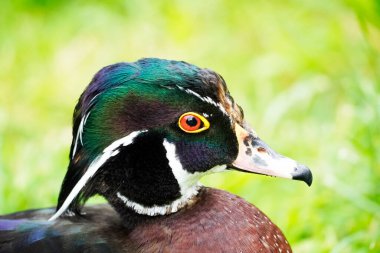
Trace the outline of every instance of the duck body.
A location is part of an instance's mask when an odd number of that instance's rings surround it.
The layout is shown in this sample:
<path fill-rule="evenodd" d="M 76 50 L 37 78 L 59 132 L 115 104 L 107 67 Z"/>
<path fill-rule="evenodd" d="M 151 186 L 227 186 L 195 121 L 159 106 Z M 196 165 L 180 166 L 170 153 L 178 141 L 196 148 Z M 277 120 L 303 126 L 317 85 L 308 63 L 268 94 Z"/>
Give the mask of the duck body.
<path fill-rule="evenodd" d="M 67 172 L 61 186 L 56 209 L 46 209 L 22 212 L 0 217 L 0 252 L 170 252 L 290 252 L 291 248 L 280 230 L 258 209 L 240 198 L 223 191 L 203 187 L 198 183 L 200 178 L 207 174 L 232 170 L 281 177 L 303 181 L 310 185 L 312 181 L 312 174 L 307 167 L 277 153 L 261 140 L 244 119 L 243 109 L 232 98 L 222 77 L 212 70 L 199 68 L 185 62 L 148 58 L 131 63 L 119 63 L 105 67 L 96 74 L 80 97 L 73 114 L 73 136 Z M 110 205 L 84 207 L 87 199 L 96 194 L 103 196 Z"/>
<path fill-rule="evenodd" d="M 170 215 L 150 217 L 148 218 L 132 213 L 122 219 L 110 205 L 97 205 L 84 208 L 85 216 L 79 216 L 60 218 L 59 222 L 45 221 L 54 214 L 55 209 L 43 209 L 17 213 L 0 217 L 0 252 L 58 252 L 124 252 L 139 252 L 143 253 L 170 252 L 292 252 L 289 244 L 280 229 L 271 222 L 269 218 L 256 207 L 237 196 L 224 191 L 203 187 L 200 192 L 194 204 Z M 5 225 L 7 220 L 8 226 Z"/>

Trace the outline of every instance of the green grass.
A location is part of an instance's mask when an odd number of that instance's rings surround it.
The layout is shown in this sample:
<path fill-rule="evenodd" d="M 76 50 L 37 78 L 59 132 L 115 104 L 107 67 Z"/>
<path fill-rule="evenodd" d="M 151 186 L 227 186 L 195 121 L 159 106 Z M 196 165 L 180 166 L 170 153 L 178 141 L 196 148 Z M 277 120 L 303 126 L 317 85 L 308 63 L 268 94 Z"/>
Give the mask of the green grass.
<path fill-rule="evenodd" d="M 72 1 L 21 0 L 0 2 L 0 213 L 55 205 L 61 180 L 65 173 L 71 136 L 71 116 L 76 100 L 93 75 L 100 67 L 120 61 L 133 61 L 142 57 L 156 57 L 185 60 L 200 66 L 211 68 L 222 74 L 235 98 L 245 110 L 246 117 L 265 141 L 278 151 L 308 165 L 314 173 L 314 182 L 311 188 L 300 182 L 243 174 L 236 172 L 208 176 L 203 183 L 228 190 L 245 198 L 259 207 L 283 230 L 296 252 L 380 252 L 380 6 L 380 2 L 372 0 L 322 1 L 305 0 L 281 1 L 216 1 L 114 1 L 110 4 L 95 3 L 91 5 L 86 1 Z"/>

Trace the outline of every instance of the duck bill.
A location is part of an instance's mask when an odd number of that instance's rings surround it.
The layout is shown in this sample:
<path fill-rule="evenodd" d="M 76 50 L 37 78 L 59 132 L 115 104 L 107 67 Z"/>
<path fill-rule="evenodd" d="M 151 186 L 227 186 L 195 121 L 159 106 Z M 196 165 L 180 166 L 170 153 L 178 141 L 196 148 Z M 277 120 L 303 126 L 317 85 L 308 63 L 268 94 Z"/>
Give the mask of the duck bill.
<path fill-rule="evenodd" d="M 312 174 L 309 168 L 289 158 L 283 156 L 277 153 L 273 150 L 264 142 L 254 134 L 252 130 L 243 128 L 239 124 L 235 123 L 235 130 L 239 146 L 238 154 L 236 159 L 232 164 L 233 169 L 253 173 L 286 178 L 304 181 L 309 187 L 312 183 Z"/>

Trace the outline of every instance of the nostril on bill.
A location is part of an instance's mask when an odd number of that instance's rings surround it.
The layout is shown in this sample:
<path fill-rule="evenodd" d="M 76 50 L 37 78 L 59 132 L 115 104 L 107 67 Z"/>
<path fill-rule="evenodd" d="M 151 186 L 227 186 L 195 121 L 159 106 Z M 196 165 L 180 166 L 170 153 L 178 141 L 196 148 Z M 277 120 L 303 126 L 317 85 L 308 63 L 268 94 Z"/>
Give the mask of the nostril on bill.
<path fill-rule="evenodd" d="M 253 144 L 249 142 L 253 142 L 253 138 L 250 134 L 249 136 L 246 136 L 243 141 L 243 142 L 246 147 L 248 147 L 252 145 Z"/>
<path fill-rule="evenodd" d="M 258 146 L 257 151 L 261 153 L 267 152 L 265 148 L 263 147 L 259 147 Z"/>

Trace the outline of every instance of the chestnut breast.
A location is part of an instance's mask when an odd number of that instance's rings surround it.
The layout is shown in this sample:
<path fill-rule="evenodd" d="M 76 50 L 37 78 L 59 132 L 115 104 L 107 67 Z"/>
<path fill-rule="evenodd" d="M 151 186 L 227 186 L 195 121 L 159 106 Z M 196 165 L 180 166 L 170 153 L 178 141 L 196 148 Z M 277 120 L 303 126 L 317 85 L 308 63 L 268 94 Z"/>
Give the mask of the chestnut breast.
<path fill-rule="evenodd" d="M 210 188 L 204 188 L 200 191 L 198 202 L 190 207 L 170 215 L 155 217 L 135 227 L 128 235 L 128 244 L 123 246 L 126 250 L 130 247 L 132 242 L 137 252 L 251 252 L 292 252 L 290 247 L 285 237 L 278 227 L 270 221 L 268 217 L 257 208 L 239 197 L 224 191 Z"/>
<path fill-rule="evenodd" d="M 10 224 L 14 229 L 0 228 L 0 252 L 29 252 L 33 249 L 37 252 L 94 252 L 147 253 L 168 252 L 172 253 L 187 252 L 211 252 L 215 253 L 224 252 L 292 252 L 290 247 L 285 237 L 276 225 L 271 222 L 267 216 L 254 206 L 239 197 L 224 191 L 211 188 L 202 188 L 200 192 L 196 203 L 173 214 L 153 217 L 139 215 L 132 213 L 121 218 L 109 205 L 97 205 L 84 208 L 85 216 L 63 217 L 54 222 L 47 222 L 46 219 L 52 215 L 55 209 L 47 209 L 33 210 L 2 216 L 0 218 L 6 221 L 3 225 Z M 39 239 L 35 239 L 37 234 Z"/>

